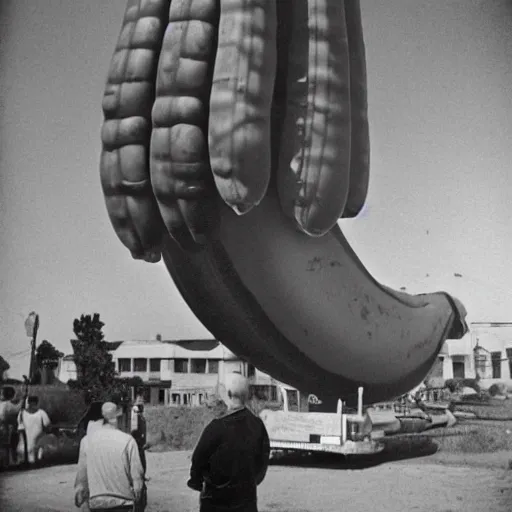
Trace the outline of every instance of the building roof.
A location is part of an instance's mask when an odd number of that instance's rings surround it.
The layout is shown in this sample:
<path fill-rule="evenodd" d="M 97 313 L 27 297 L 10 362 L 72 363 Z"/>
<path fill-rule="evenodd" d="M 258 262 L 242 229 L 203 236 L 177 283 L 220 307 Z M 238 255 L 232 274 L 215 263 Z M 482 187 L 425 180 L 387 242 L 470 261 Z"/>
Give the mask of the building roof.
<path fill-rule="evenodd" d="M 148 348 L 154 346 L 172 345 L 188 351 L 207 352 L 212 351 L 221 345 L 221 342 L 215 339 L 198 339 L 158 340 L 152 339 L 150 340 L 130 340 L 106 342 L 109 352 L 114 352 L 121 347 L 120 352 L 116 352 L 118 354 L 127 352 L 124 348 L 128 349 L 132 346 L 147 346 Z M 73 361 L 74 359 L 73 354 L 70 354 L 63 357 L 63 361 Z M 147 357 L 157 357 L 153 355 Z M 181 357 L 177 355 L 176 357 Z"/>
<path fill-rule="evenodd" d="M 109 352 L 115 351 L 123 342 L 124 341 L 112 341 L 114 342 L 105 341 L 106 347 Z M 63 362 L 64 361 L 73 361 L 74 359 L 74 355 L 72 354 L 68 354 L 62 357 Z"/>
<path fill-rule="evenodd" d="M 221 344 L 218 340 L 214 339 L 186 339 L 184 340 L 166 340 L 163 342 L 168 343 L 175 344 L 187 350 L 206 351 L 212 350 Z"/>
<path fill-rule="evenodd" d="M 220 345 L 220 341 L 213 339 L 166 339 L 158 340 L 152 339 L 150 340 L 128 340 L 116 342 L 111 342 L 112 344 L 117 343 L 117 346 L 113 350 L 117 348 L 122 344 L 128 345 L 149 344 L 147 345 L 170 344 L 176 345 L 188 350 L 205 351 L 212 350 Z"/>
<path fill-rule="evenodd" d="M 117 349 L 123 342 L 124 341 L 111 341 L 113 342 L 105 341 L 107 348 L 109 351 L 113 351 Z"/>
<path fill-rule="evenodd" d="M 134 345 L 137 346 L 143 345 L 144 346 L 153 346 L 155 345 L 160 346 L 166 343 L 162 342 L 164 341 L 160 341 L 152 339 L 153 340 L 127 340 L 120 342 L 117 348 L 122 347 L 120 348 L 132 346 Z"/>

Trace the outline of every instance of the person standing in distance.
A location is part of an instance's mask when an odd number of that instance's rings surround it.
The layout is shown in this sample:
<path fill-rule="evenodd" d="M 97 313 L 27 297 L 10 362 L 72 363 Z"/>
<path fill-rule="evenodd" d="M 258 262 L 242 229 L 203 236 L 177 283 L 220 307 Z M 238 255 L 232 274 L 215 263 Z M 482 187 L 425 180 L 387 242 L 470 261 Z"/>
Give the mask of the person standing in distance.
<path fill-rule="evenodd" d="M 3 440 L 4 463 L 8 466 L 15 464 L 17 460 L 17 456 L 18 434 L 17 430 L 18 422 L 18 415 L 21 409 L 21 401 L 18 403 L 14 403 L 15 394 L 16 394 L 14 387 L 10 386 L 5 386 L 0 391 L 0 436 Z"/>
<path fill-rule="evenodd" d="M 146 442 L 147 434 L 147 429 L 146 420 L 144 416 L 144 402 L 142 397 L 138 396 L 132 409 L 131 426 L 131 434 L 136 441 L 139 451 L 140 458 L 145 472 L 147 471 L 147 465 L 145 451 L 148 447 Z"/>
<path fill-rule="evenodd" d="M 147 433 L 146 420 L 144 416 L 144 402 L 142 396 L 138 396 L 132 409 L 131 426 L 130 431 L 137 444 L 142 465 L 144 472 L 144 483 L 141 498 L 134 510 L 134 512 L 144 511 L 147 501 L 147 487 L 146 482 L 149 480 L 146 475 L 147 469 L 147 464 L 145 452 L 148 446 L 146 440 Z"/>
<path fill-rule="evenodd" d="M 262 420 L 245 407 L 249 394 L 249 387 L 247 379 L 238 373 L 227 374 L 226 386 L 228 410 L 226 414 L 211 421 L 204 429 L 194 450 L 191 461 L 190 478 L 187 483 L 189 487 L 200 492 L 200 512 L 216 512 L 232 510 L 239 512 L 257 512 L 257 487 L 264 479 L 267 471 L 270 452 L 269 436 Z"/>
<path fill-rule="evenodd" d="M 27 446 L 28 462 L 31 466 L 37 462 L 37 444 L 39 440 L 45 433 L 49 431 L 51 423 L 50 419 L 46 411 L 39 407 L 39 398 L 36 396 L 28 396 L 26 403 L 26 409 L 20 411 L 18 415 L 18 430 L 24 429 L 26 434 Z M 17 451 L 18 460 L 24 461 L 25 451 L 24 439 L 23 436 L 19 436 Z"/>
<path fill-rule="evenodd" d="M 131 512 L 140 503 L 144 481 L 144 472 L 140 458 L 137 445 L 133 437 L 118 429 L 118 419 L 123 413 L 113 402 L 105 402 L 102 407 L 103 426 L 91 430 L 81 441 L 77 475 L 75 482 L 75 506 L 93 512 Z"/>

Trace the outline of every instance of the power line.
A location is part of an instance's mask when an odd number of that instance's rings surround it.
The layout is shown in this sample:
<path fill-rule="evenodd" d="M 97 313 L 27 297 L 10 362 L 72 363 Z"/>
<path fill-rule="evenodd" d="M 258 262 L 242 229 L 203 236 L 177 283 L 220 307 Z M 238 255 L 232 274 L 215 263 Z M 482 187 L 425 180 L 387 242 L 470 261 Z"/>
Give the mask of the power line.
<path fill-rule="evenodd" d="M 28 348 L 22 351 L 9 354 L 3 356 L 4 358 L 11 359 L 15 358 L 20 357 L 29 353 L 31 350 L 32 349 Z"/>

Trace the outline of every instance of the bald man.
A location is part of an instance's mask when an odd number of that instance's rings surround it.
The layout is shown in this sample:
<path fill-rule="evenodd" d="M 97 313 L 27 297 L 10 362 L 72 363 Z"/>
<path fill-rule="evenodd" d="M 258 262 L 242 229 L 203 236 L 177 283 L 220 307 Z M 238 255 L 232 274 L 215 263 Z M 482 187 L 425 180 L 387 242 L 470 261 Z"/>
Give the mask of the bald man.
<path fill-rule="evenodd" d="M 193 453 L 189 480 L 186 484 L 191 488 L 200 492 L 200 512 L 218 512 L 222 511 L 257 512 L 257 487 L 263 480 L 267 472 L 270 450 L 268 434 L 262 420 L 249 411 L 245 405 L 249 395 L 249 387 L 247 379 L 240 374 L 234 373 L 227 376 L 225 400 L 229 408 L 226 414 L 211 421 L 204 430 Z"/>

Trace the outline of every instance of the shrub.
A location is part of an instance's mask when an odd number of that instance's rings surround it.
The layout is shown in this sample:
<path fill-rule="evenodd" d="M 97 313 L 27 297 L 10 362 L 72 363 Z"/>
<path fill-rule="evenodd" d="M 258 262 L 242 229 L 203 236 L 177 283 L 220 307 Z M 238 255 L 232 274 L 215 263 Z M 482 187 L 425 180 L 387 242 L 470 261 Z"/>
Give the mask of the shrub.
<path fill-rule="evenodd" d="M 494 397 L 498 395 L 503 396 L 507 396 L 508 392 L 506 384 L 502 383 L 493 383 L 489 388 L 488 392 L 491 397 Z"/>
<path fill-rule="evenodd" d="M 35 385 L 29 386 L 29 394 L 39 397 L 39 406 L 47 412 L 53 424 L 76 424 L 84 412 L 86 407 L 82 393 L 76 390 L 71 390 L 65 384 L 55 385 Z M 16 391 L 15 400 L 21 400 L 23 396 L 24 386 L 20 385 L 13 385 Z"/>
<path fill-rule="evenodd" d="M 204 427 L 213 419 L 221 415 L 226 409 L 225 404 L 212 407 L 204 406 L 196 407 L 180 406 L 174 407 L 148 406 L 145 410 L 145 416 L 147 421 L 148 441 L 152 449 L 158 450 L 163 446 L 173 450 L 183 450 L 192 449 L 195 445 Z"/>
<path fill-rule="evenodd" d="M 455 378 L 451 379 L 447 379 L 445 382 L 445 386 L 453 393 L 460 391 L 462 388 L 467 387 L 474 389 L 476 393 L 480 393 L 481 389 L 477 379 L 471 378 Z"/>

